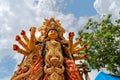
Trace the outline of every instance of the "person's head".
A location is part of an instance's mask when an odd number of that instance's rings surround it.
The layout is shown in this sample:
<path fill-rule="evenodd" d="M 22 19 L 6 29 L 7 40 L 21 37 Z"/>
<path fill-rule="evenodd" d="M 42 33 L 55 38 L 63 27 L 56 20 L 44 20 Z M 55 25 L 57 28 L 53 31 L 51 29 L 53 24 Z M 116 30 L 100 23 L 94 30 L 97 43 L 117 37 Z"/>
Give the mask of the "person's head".
<path fill-rule="evenodd" d="M 53 29 L 50 29 L 48 32 L 48 37 L 50 40 L 54 40 L 58 38 L 58 34 L 57 30 Z"/>

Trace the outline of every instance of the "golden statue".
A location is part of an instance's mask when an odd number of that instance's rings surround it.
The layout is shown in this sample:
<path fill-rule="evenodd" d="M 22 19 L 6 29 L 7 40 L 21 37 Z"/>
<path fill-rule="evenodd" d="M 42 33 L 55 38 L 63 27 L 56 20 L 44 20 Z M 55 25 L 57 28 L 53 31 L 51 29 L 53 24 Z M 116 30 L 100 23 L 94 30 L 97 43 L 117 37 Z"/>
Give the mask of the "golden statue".
<path fill-rule="evenodd" d="M 63 35 L 65 32 L 64 28 L 61 25 L 59 21 L 60 20 L 56 20 L 53 18 L 49 19 L 45 19 L 45 21 L 41 27 L 38 30 L 41 34 L 37 39 L 35 35 L 36 29 L 35 27 L 31 27 L 30 30 L 30 40 L 26 35 L 26 34 L 24 30 L 21 31 L 21 35 L 24 40 L 24 42 L 18 34 L 16 37 L 16 41 L 24 48 L 20 48 L 18 45 L 14 44 L 12 49 L 24 55 L 24 57 L 21 63 L 21 64 L 18 65 L 18 67 L 17 71 L 15 71 L 13 76 L 12 76 L 11 80 L 83 80 L 82 72 L 83 73 L 86 71 L 83 67 L 83 71 L 79 70 L 80 67 L 81 69 L 81 65 L 79 64 L 75 64 L 75 60 L 78 60 L 87 58 L 88 56 L 86 53 L 82 58 L 79 54 L 79 52 L 87 48 L 87 46 L 86 44 L 81 47 L 82 48 L 77 48 L 77 44 L 78 46 L 82 40 L 80 37 L 77 42 L 73 43 L 74 33 L 72 32 L 69 33 L 69 40 L 66 40 L 63 36 Z M 86 73 L 87 75 L 87 72 Z"/>

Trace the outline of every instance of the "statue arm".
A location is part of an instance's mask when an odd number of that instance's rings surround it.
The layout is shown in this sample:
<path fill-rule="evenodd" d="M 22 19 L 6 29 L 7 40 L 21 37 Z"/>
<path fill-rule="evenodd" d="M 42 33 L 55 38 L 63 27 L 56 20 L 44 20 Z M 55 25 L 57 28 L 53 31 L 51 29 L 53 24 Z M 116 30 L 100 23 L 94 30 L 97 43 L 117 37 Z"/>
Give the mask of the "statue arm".
<path fill-rule="evenodd" d="M 13 50 L 14 50 L 26 56 L 28 56 L 30 52 L 30 54 L 33 49 L 35 48 L 35 44 L 37 42 L 36 36 L 35 36 L 36 28 L 35 27 L 32 27 L 30 28 L 30 39 L 27 37 L 26 32 L 23 30 L 21 31 L 21 36 L 22 36 L 23 40 L 21 38 L 19 35 L 16 35 L 16 40 L 22 46 L 22 48 L 19 47 L 17 44 L 15 44 L 13 45 Z M 25 40 L 23 41 L 23 40 Z M 23 48 L 23 49 L 22 49 Z"/>

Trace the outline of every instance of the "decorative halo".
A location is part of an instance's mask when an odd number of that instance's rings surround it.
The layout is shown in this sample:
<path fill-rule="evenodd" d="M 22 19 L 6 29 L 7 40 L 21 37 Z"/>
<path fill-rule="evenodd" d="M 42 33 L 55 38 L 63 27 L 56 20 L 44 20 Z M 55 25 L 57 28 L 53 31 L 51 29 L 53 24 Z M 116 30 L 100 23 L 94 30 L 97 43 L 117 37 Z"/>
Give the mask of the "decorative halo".
<path fill-rule="evenodd" d="M 44 41 L 42 40 L 45 39 L 47 36 L 49 30 L 54 29 L 58 32 L 59 38 L 62 40 L 64 40 L 63 34 L 65 33 L 65 29 L 61 26 L 61 24 L 59 20 L 55 20 L 54 18 L 50 18 L 50 20 L 46 19 L 45 18 L 45 23 L 44 21 L 42 26 L 38 28 L 38 30 L 41 34 L 41 36 L 39 38 L 40 41 Z"/>

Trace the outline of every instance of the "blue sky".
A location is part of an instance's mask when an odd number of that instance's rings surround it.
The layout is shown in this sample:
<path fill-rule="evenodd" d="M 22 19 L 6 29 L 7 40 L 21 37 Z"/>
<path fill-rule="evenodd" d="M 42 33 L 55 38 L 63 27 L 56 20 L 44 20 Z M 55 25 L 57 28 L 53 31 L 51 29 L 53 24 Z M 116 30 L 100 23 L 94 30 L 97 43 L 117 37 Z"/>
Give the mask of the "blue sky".
<path fill-rule="evenodd" d="M 0 64 L 0 70 L 1 68 L 0 75 L 0 79 L 8 76 L 12 76 L 11 75 L 13 72 L 16 65 L 16 61 L 15 63 L 14 59 L 11 59 L 13 58 L 9 56 L 5 56 L 7 57 L 3 59 L 2 60 Z"/>
<path fill-rule="evenodd" d="M 0 80 L 10 80 L 10 78 L 14 72 L 16 68 L 17 64 L 19 64 L 22 58 L 22 55 L 13 51 L 12 49 L 12 45 L 17 42 L 15 42 L 15 35 L 19 34 L 22 29 L 24 29 L 29 35 L 29 29 L 31 26 L 35 26 L 38 28 L 42 23 L 44 19 L 44 18 L 48 18 L 53 17 L 60 20 L 63 26 L 66 30 L 65 38 L 66 37 L 67 39 L 67 36 L 68 32 L 73 31 L 77 34 L 78 31 L 84 26 L 88 19 L 88 18 L 92 18 L 98 20 L 100 20 L 102 15 L 105 14 L 111 13 L 113 15 L 113 19 L 116 19 L 120 17 L 118 14 L 118 13 L 120 10 L 120 4 L 119 6 L 120 0 L 58 0 L 60 1 L 56 0 L 0 0 L 0 25 L 1 23 L 0 30 Z M 90 75 L 92 79 L 90 80 L 94 79 L 98 72 L 97 72 L 93 70 L 92 71 L 89 75 Z M 38 35 L 40 34 L 38 33 L 37 33 Z"/>
<path fill-rule="evenodd" d="M 95 0 L 75 0 L 67 2 L 69 1 L 67 0 L 64 2 L 69 4 L 66 5 L 66 8 L 61 11 L 65 14 L 71 13 L 75 15 L 76 17 L 85 16 L 89 16 L 96 15 L 97 14 L 95 8 L 94 10 L 94 6 L 93 5 Z"/>

